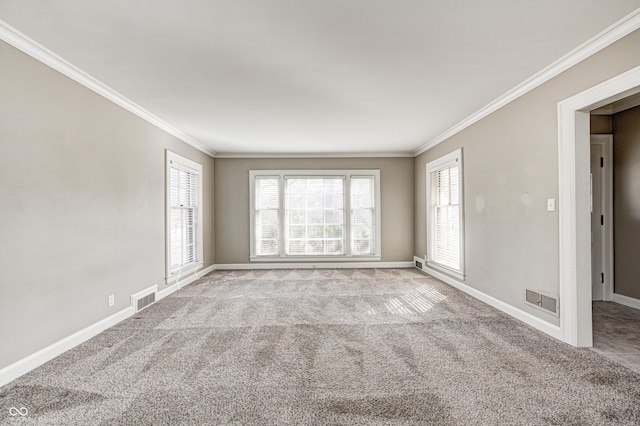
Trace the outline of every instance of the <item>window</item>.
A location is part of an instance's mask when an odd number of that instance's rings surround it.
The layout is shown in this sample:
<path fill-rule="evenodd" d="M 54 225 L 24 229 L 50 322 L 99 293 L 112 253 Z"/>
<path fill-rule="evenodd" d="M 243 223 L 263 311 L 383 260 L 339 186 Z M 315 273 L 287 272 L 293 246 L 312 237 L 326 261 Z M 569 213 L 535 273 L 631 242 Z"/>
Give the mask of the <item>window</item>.
<path fill-rule="evenodd" d="M 251 215 L 251 259 L 255 261 L 269 261 L 294 258 L 348 260 L 354 257 L 376 260 L 381 258 L 379 191 L 379 170 L 331 170 L 267 171 L 250 171 Z"/>
<path fill-rule="evenodd" d="M 464 279 L 464 251 L 462 177 L 462 150 L 460 149 L 427 164 L 427 233 L 427 262 L 430 266 L 441 268 L 459 278 Z"/>
<path fill-rule="evenodd" d="M 171 152 L 167 151 L 166 163 L 167 195 L 167 214 L 166 218 L 167 224 L 167 279 L 176 278 L 184 272 L 201 267 L 203 263 L 202 246 L 202 210 L 201 206 L 202 194 L 202 169 L 201 165 Z"/>

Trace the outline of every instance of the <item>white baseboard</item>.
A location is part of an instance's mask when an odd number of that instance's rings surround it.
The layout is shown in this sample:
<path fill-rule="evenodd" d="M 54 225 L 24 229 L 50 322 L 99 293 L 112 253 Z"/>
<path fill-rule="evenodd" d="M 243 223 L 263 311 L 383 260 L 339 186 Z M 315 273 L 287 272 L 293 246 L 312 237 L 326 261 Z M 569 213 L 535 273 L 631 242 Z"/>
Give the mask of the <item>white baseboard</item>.
<path fill-rule="evenodd" d="M 253 270 L 276 269 L 324 269 L 328 268 L 333 269 L 344 268 L 348 269 L 355 268 L 409 268 L 414 266 L 414 263 L 410 261 L 402 261 L 400 262 L 345 262 L 323 263 L 312 263 L 308 262 L 290 263 L 253 263 L 231 264 L 219 264 L 215 265 L 215 270 Z"/>
<path fill-rule="evenodd" d="M 619 294 L 615 293 L 613 293 L 612 297 L 612 301 L 616 303 L 640 310 L 640 300 Z"/>
<path fill-rule="evenodd" d="M 448 284 L 497 309 L 547 334 L 561 341 L 561 336 L 560 327 L 552 324 L 524 311 L 484 293 L 440 272 L 426 266 L 426 262 L 422 259 L 418 257 L 414 257 L 414 261 L 420 261 L 423 265 L 422 271 Z"/>
<path fill-rule="evenodd" d="M 131 316 L 136 312 L 132 305 L 79 331 L 50 345 L 45 348 L 14 363 L 0 370 L 0 386 L 3 386 L 24 374 L 38 367 L 48 361 L 82 343 Z M 214 264 L 189 276 L 184 279 L 157 293 L 157 300 L 163 298 L 209 273 L 216 269 Z M 136 294 L 145 292 L 150 289 L 146 289 L 136 293 Z"/>
<path fill-rule="evenodd" d="M 73 334 L 59 341 L 0 370 L 0 387 L 8 383 L 72 348 L 86 341 L 134 314 L 134 309 L 130 306 Z"/>
<path fill-rule="evenodd" d="M 207 274 L 217 269 L 217 265 L 211 265 L 210 267 L 204 268 L 189 275 L 181 279 L 176 280 L 170 285 L 161 290 L 157 294 L 157 300 L 159 300 L 170 295 L 180 289 L 188 285 Z"/>
<path fill-rule="evenodd" d="M 157 300 L 160 300 L 166 297 L 180 289 L 180 285 L 177 282 L 169 286 L 167 286 L 163 289 L 157 292 Z"/>

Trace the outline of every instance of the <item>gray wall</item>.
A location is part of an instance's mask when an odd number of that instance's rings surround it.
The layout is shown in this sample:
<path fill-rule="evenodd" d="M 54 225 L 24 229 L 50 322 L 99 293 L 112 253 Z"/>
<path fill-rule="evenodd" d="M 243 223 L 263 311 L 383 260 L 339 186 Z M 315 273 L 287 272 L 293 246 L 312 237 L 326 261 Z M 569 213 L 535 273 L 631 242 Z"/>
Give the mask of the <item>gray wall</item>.
<path fill-rule="evenodd" d="M 640 299 L 640 286 L 638 260 L 640 256 L 640 106 L 613 115 L 614 147 L 614 254 L 615 292 L 630 297 Z"/>
<path fill-rule="evenodd" d="M 249 263 L 250 248 L 249 221 L 249 170 L 282 169 L 381 169 L 381 197 L 382 261 L 412 261 L 413 254 L 413 158 L 340 158 L 310 159 L 227 159 L 215 158 L 215 186 L 216 202 L 215 206 L 216 254 L 216 264 L 230 264 Z"/>
<path fill-rule="evenodd" d="M 464 164 L 466 267 L 466 284 L 496 298 L 554 324 L 559 324 L 558 318 L 524 304 L 524 292 L 527 287 L 555 295 L 559 292 L 559 259 L 558 212 L 546 212 L 546 198 L 558 198 L 558 150 L 557 103 L 584 90 L 640 64 L 640 30 L 631 34 L 554 78 L 416 158 L 415 163 L 416 212 L 415 235 L 415 255 L 422 257 L 426 254 L 425 178 L 425 163 L 459 147 L 463 148 Z"/>
<path fill-rule="evenodd" d="M 162 290 L 165 275 L 164 150 L 167 148 L 202 164 L 204 169 L 204 246 L 205 266 L 213 264 L 213 159 L 10 46 L 0 41 L 0 233 L 0 263 L 2 271 L 0 288 L 0 369 L 127 307 L 130 294 L 155 284 Z M 116 305 L 108 309 L 109 294 L 115 294 Z"/>
<path fill-rule="evenodd" d="M 610 115 L 590 115 L 590 134 L 612 134 L 612 119 Z"/>

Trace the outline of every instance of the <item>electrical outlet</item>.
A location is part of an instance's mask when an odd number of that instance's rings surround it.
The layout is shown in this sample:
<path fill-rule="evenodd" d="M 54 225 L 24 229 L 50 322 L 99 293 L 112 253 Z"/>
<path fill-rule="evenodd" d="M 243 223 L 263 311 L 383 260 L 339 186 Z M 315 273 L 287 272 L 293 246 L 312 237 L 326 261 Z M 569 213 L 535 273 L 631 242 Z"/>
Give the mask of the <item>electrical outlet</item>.
<path fill-rule="evenodd" d="M 115 295 L 109 295 L 108 299 L 108 303 L 109 307 L 110 307 L 114 306 L 115 302 Z"/>

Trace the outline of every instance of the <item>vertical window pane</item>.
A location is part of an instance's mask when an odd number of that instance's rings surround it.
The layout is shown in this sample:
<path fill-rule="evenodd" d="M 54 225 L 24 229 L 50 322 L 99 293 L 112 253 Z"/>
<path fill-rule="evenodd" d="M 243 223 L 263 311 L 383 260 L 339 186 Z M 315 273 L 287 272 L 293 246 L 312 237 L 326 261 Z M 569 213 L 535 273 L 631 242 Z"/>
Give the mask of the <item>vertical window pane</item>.
<path fill-rule="evenodd" d="M 199 174 L 171 165 L 169 169 L 168 183 L 169 189 L 169 270 L 173 272 L 197 262 L 197 256 L 198 236 Z"/>
<path fill-rule="evenodd" d="M 340 178 L 297 177 L 295 178 L 286 178 L 285 193 L 285 238 L 286 244 L 285 251 L 286 255 L 335 255 L 344 254 L 344 179 Z"/>
<path fill-rule="evenodd" d="M 373 177 L 351 177 L 351 226 L 352 254 L 357 255 L 371 255 L 375 253 L 374 237 L 375 222 L 374 224 L 375 210 L 375 196 L 374 192 L 375 184 Z"/>
<path fill-rule="evenodd" d="M 454 163 L 431 173 L 432 187 L 432 198 L 431 203 L 433 216 L 431 234 L 432 241 L 431 246 L 431 260 L 456 270 L 461 270 L 460 221 L 460 198 L 459 163 Z"/>
<path fill-rule="evenodd" d="M 255 237 L 256 255 L 261 256 L 278 254 L 279 226 L 279 179 L 276 177 L 258 177 L 255 182 Z"/>

